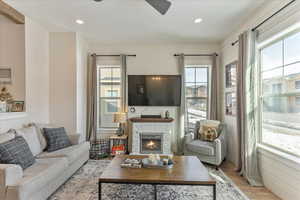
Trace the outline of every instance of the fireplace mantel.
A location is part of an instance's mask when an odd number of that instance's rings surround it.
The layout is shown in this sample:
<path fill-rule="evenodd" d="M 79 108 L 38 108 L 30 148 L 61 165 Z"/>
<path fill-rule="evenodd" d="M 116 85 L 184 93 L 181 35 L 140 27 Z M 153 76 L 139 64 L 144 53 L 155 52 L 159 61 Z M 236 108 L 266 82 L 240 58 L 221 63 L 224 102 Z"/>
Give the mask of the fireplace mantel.
<path fill-rule="evenodd" d="M 130 121 L 136 123 L 156 123 L 154 122 L 163 123 L 170 123 L 174 121 L 174 119 L 172 118 L 141 118 L 135 117 L 137 118 L 130 118 Z"/>

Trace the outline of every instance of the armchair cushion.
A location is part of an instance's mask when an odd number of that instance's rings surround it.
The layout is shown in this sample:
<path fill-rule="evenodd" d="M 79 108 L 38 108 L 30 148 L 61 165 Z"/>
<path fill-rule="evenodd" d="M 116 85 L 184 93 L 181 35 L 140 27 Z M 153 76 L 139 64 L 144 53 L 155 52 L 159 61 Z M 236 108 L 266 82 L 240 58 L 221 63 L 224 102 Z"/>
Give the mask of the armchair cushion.
<path fill-rule="evenodd" d="M 186 143 L 186 148 L 190 151 L 196 153 L 208 156 L 214 156 L 215 154 L 215 149 L 214 144 L 213 142 L 209 142 L 200 140 L 195 140 L 191 142 L 187 144 Z"/>

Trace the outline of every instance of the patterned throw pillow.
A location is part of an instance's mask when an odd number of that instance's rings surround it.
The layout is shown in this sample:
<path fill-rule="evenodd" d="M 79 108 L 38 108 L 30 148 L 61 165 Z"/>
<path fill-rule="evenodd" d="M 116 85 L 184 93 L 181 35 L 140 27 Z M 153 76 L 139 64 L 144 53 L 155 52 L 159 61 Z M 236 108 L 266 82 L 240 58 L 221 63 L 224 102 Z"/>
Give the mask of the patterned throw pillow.
<path fill-rule="evenodd" d="M 61 128 L 44 128 L 44 135 L 47 141 L 47 151 L 50 152 L 52 152 L 61 149 L 71 146 L 71 143 L 68 136 L 67 135 L 65 130 L 62 126 Z"/>
<path fill-rule="evenodd" d="M 27 143 L 23 137 L 22 136 L 18 136 L 13 139 L 6 142 L 0 144 L 0 163 L 7 164 L 15 164 L 19 165 L 24 169 L 28 168 L 29 167 L 35 163 L 35 159 Z"/>
<path fill-rule="evenodd" d="M 212 142 L 213 141 L 217 138 L 219 137 L 218 130 L 218 126 L 204 125 L 203 124 L 199 130 L 199 139 L 204 141 L 208 141 Z"/>

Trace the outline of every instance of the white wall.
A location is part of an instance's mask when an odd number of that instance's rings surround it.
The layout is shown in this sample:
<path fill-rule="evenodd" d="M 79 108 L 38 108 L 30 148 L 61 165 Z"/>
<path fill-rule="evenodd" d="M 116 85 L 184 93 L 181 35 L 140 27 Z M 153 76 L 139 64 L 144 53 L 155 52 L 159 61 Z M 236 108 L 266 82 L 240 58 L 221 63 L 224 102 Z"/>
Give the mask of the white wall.
<path fill-rule="evenodd" d="M 0 134 L 10 128 L 20 128 L 23 124 L 31 121 L 43 123 L 49 123 L 49 58 L 48 60 L 49 52 L 49 36 L 47 30 L 37 23 L 26 17 L 25 30 L 26 68 L 26 108 L 27 108 L 26 113 L 20 113 L 16 114 L 12 113 L 0 115 Z"/>
<path fill-rule="evenodd" d="M 85 138 L 86 128 L 87 112 L 86 114 L 87 108 L 87 75 L 88 49 L 88 45 L 84 38 L 79 34 L 77 34 L 76 37 L 76 49 L 77 53 L 76 58 L 77 56 L 76 76 L 77 84 L 76 88 L 77 92 L 77 100 L 76 104 L 77 108 L 76 107 L 77 114 L 76 112 L 77 124 L 77 133 L 83 134 L 83 138 Z"/>
<path fill-rule="evenodd" d="M 0 68 L 4 67 L 5 68 L 12 68 L 12 84 L 6 85 L 7 89 L 13 95 L 14 100 L 25 101 L 25 26 L 22 24 L 17 24 L 11 20 L 0 14 Z M 1 83 L 0 88 L 2 88 Z"/>
<path fill-rule="evenodd" d="M 167 75 L 174 74 L 172 75 L 179 74 L 177 59 L 173 55 L 176 53 L 184 53 L 188 54 L 197 53 L 211 53 L 219 51 L 219 44 L 156 44 L 116 45 L 109 45 L 93 44 L 89 44 L 89 51 L 94 53 L 101 54 L 118 54 L 122 53 L 127 54 L 136 54 L 138 57 L 128 57 L 128 64 L 127 73 L 130 75 L 146 75 L 165 74 Z"/>
<path fill-rule="evenodd" d="M 44 27 L 28 18 L 26 18 L 25 33 L 26 31 L 26 103 L 27 113 L 29 114 L 30 120 L 37 122 L 44 123 L 49 123 L 50 118 L 49 117 L 49 100 L 49 60 L 49 33 Z"/>
<path fill-rule="evenodd" d="M 260 165 L 261 172 L 263 176 L 263 180 L 266 187 L 283 199 L 289 200 L 292 199 L 297 199 L 300 195 L 300 191 L 296 189 L 296 186 L 300 184 L 300 177 L 299 168 L 292 168 L 285 163 L 292 162 L 286 159 L 282 159 L 277 155 L 269 156 L 265 153 L 259 153 Z M 222 76 L 225 77 L 224 71 L 225 65 L 226 65 L 238 59 L 238 44 L 232 47 L 231 43 L 237 40 L 239 34 L 248 29 L 252 28 L 264 19 L 268 17 L 284 5 L 289 1 L 268 1 L 264 6 L 250 16 L 247 21 L 240 26 L 240 28 L 230 35 L 222 44 L 221 56 Z M 227 132 L 229 145 L 228 146 L 228 159 L 237 165 L 237 155 L 238 157 L 237 149 L 238 147 L 236 123 L 236 117 L 225 116 L 224 91 L 224 86 L 223 89 L 223 118 L 227 125 Z M 264 30 L 270 30 L 263 33 L 266 38 L 270 33 L 282 30 L 288 25 L 300 20 L 300 17 L 297 18 L 293 17 L 289 17 L 290 13 L 295 12 L 299 13 L 300 7 L 298 5 L 290 7 L 284 12 L 271 20 L 268 24 L 264 26 Z M 281 180 L 290 180 L 283 182 Z"/>
<path fill-rule="evenodd" d="M 76 102 L 76 38 L 76 33 L 50 33 L 50 122 L 57 125 L 65 127 L 68 133 L 76 133 L 76 109 L 77 111 Z"/>

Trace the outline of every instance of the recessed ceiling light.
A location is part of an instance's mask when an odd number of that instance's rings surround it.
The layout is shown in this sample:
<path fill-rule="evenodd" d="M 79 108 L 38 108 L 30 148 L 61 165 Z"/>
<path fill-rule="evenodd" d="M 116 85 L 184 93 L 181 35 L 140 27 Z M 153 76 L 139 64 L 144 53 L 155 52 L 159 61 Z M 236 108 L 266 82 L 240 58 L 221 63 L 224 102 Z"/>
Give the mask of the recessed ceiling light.
<path fill-rule="evenodd" d="M 77 18 L 76 23 L 81 25 L 84 24 L 84 21 L 80 19 L 78 19 Z"/>
<path fill-rule="evenodd" d="M 196 23 L 200 23 L 204 20 L 202 18 L 198 18 L 194 20 L 194 23 L 198 24 Z"/>

